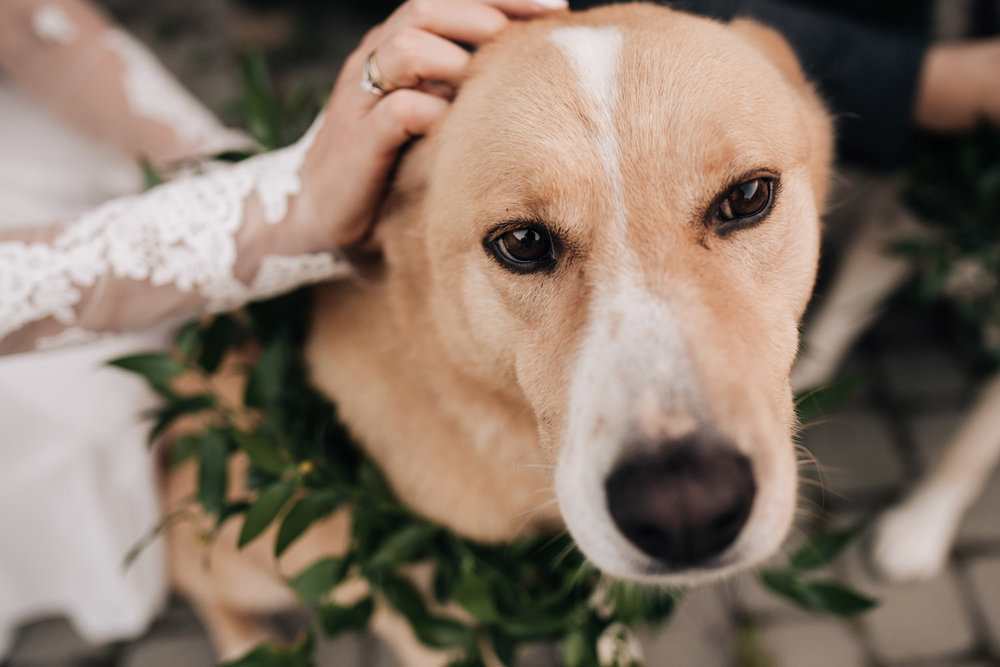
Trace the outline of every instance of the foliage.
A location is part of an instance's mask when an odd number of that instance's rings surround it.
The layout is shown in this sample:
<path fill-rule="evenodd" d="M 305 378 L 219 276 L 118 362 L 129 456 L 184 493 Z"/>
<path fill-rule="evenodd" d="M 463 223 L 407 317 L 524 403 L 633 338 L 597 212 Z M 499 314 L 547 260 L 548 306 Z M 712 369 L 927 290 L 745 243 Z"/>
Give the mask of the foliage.
<path fill-rule="evenodd" d="M 829 564 L 839 556 L 847 546 L 857 538 L 863 529 L 862 523 L 851 527 L 816 537 L 794 553 L 783 567 L 764 569 L 757 573 L 761 583 L 773 592 L 788 599 L 805 609 L 837 616 L 849 617 L 872 610 L 878 604 L 872 599 L 856 592 L 836 581 L 810 578 L 811 573 Z"/>
<path fill-rule="evenodd" d="M 911 207 L 933 230 L 927 238 L 912 239 L 896 244 L 895 250 L 912 258 L 917 265 L 916 294 L 925 301 L 945 301 L 956 314 L 971 347 L 980 351 L 991 368 L 1000 366 L 1000 220 L 1000 130 L 984 123 L 973 132 L 954 137 L 925 137 L 910 165 L 904 196 Z"/>

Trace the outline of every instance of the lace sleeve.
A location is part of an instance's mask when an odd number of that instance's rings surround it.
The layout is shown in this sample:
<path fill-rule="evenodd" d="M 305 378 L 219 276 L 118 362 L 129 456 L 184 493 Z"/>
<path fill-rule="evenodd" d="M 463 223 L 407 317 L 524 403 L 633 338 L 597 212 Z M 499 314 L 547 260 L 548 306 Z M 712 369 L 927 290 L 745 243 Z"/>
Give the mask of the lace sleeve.
<path fill-rule="evenodd" d="M 332 252 L 316 252 L 322 245 L 299 228 L 310 223 L 308 193 L 303 193 L 300 172 L 321 118 L 305 136 L 288 148 L 164 184 L 144 194 L 112 200 L 69 223 L 37 230 L 9 232 L 0 237 L 0 353 L 9 353 L 89 339 L 203 311 L 229 309 L 253 299 L 270 296 L 303 284 L 349 274 L 349 265 Z"/>

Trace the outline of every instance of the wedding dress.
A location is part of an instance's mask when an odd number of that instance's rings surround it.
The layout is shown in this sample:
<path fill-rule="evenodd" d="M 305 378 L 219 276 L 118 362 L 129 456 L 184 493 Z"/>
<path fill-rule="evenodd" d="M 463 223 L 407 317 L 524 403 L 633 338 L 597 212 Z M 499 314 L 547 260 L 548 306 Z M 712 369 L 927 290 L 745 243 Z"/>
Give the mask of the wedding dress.
<path fill-rule="evenodd" d="M 30 231 L 0 229 L 0 351 L 45 350 L 0 358 L 0 656 L 8 650 L 13 630 L 26 619 L 64 613 L 85 638 L 97 643 L 137 636 L 155 616 L 165 594 L 163 546 L 154 542 L 127 571 L 122 564 L 127 551 L 158 522 L 153 465 L 146 448 L 143 414 L 156 400 L 137 379 L 103 365 L 115 356 L 167 346 L 169 326 L 142 333 L 118 334 L 158 322 L 177 322 L 195 313 L 227 309 L 304 284 L 350 273 L 348 265 L 332 253 L 284 254 L 275 251 L 291 198 L 301 191 L 299 171 L 312 139 L 311 132 L 293 146 L 236 164 L 207 169 L 139 194 L 142 178 L 133 162 L 79 137 L 8 88 L 0 88 L 0 216 L 7 225 L 41 224 Z M 246 214 L 250 205 L 259 208 L 259 216 Z M 87 347 L 62 348 L 86 340 Z"/>

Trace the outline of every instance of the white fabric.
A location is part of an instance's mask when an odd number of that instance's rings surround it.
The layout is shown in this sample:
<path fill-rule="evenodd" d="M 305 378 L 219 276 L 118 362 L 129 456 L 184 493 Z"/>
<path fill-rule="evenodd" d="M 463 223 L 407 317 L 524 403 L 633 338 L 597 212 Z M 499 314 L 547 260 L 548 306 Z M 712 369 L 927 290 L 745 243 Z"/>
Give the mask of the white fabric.
<path fill-rule="evenodd" d="M 138 636 L 155 616 L 166 595 L 163 546 L 154 542 L 127 572 L 121 565 L 126 552 L 159 520 L 152 465 L 145 446 L 145 426 L 137 416 L 156 401 L 137 379 L 103 366 L 108 359 L 131 352 L 163 347 L 166 337 L 162 331 L 113 338 L 84 348 L 0 358 L 0 660 L 6 652 L 15 629 L 23 622 L 42 615 L 65 614 L 84 637 L 96 643 Z M 0 219 L 3 224 L 44 224 L 74 216 L 106 199 L 140 189 L 142 178 L 134 165 L 73 134 L 12 91 L 0 85 Z"/>

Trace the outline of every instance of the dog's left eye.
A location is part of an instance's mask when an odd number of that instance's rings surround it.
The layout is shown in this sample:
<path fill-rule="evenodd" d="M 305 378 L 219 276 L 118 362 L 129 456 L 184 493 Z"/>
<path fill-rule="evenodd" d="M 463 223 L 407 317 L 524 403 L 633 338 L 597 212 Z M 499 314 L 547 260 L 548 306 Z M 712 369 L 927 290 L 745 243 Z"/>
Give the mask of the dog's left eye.
<path fill-rule="evenodd" d="M 716 205 L 715 216 L 717 220 L 719 232 L 725 233 L 750 226 L 763 219 L 770 210 L 773 200 L 773 194 L 775 187 L 775 179 L 767 177 L 758 177 L 743 182 L 732 188 Z"/>
<path fill-rule="evenodd" d="M 504 267 L 522 273 L 533 272 L 551 268 L 555 263 L 554 244 L 551 234 L 543 227 L 536 225 L 528 225 L 503 231 L 485 244 L 487 248 Z"/>

